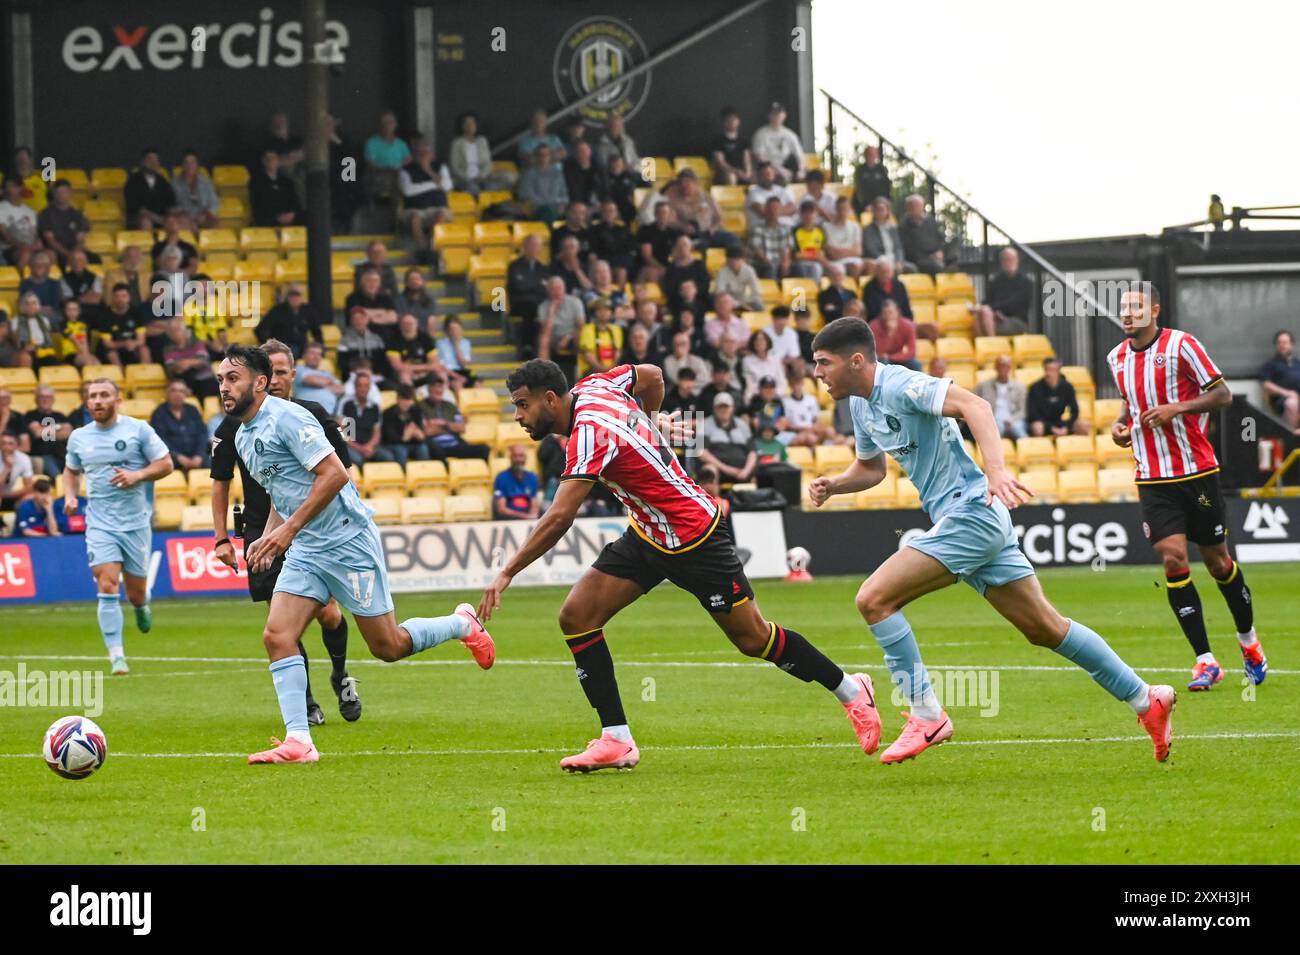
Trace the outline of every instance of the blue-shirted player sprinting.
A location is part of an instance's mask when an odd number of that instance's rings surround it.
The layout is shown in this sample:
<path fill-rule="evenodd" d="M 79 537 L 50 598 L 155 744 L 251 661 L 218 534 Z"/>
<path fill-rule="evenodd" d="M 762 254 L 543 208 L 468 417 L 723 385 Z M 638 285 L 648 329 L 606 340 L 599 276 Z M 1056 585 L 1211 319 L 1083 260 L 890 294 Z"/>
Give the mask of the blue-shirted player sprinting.
<path fill-rule="evenodd" d="M 307 726 L 306 669 L 297 645 L 302 633 L 332 596 L 352 614 L 373 656 L 392 662 L 453 639 L 462 640 L 484 670 L 495 661 L 495 646 L 468 603 L 446 616 L 395 621 L 382 545 L 370 511 L 362 500 L 316 418 L 300 405 L 267 394 L 273 370 L 268 355 L 259 348 L 232 346 L 217 373 L 224 411 L 243 422 L 235 437 L 236 450 L 250 472 L 269 495 L 272 507 L 264 534 L 248 549 L 249 570 L 265 571 L 281 553 L 285 559 L 273 591 L 263 637 L 287 735 L 268 751 L 251 754 L 249 763 L 310 763 L 320 759 Z"/>
<path fill-rule="evenodd" d="M 67 515 L 77 511 L 80 475 L 87 474 L 86 546 L 88 562 L 97 585 L 99 625 L 115 676 L 129 673 L 123 646 L 123 618 L 119 592 L 123 581 L 141 633 L 150 631 L 153 617 L 149 603 L 148 570 L 152 545 L 152 506 L 145 483 L 158 480 L 174 470 L 170 452 L 149 423 L 117 413 L 121 397 L 115 383 L 107 379 L 93 379 L 86 386 L 86 404 L 93 421 L 73 431 L 68 440 L 64 476 L 64 510 Z"/>
<path fill-rule="evenodd" d="M 911 758 L 953 736 L 953 723 L 939 705 L 921 661 L 916 639 L 900 608 L 926 594 L 965 579 L 1033 644 L 1049 648 L 1084 669 L 1107 692 L 1130 705 L 1155 743 L 1155 759 L 1163 762 L 1169 753 L 1175 691 L 1168 685 L 1148 686 L 1095 631 L 1062 616 L 1044 596 L 1033 567 L 1019 548 L 1009 511 L 1033 495 L 1006 470 L 1000 435 L 988 402 L 959 386 L 897 365 L 877 364 L 873 332 L 862 319 L 844 317 L 827 324 L 813 340 L 814 376 L 825 383 L 833 399 L 850 398 L 858 457 L 842 475 L 814 479 L 809 494 L 818 507 L 832 494 L 853 493 L 877 485 L 887 474 L 882 452 L 892 455 L 916 486 L 933 527 L 888 558 L 860 587 L 856 603 L 882 649 L 891 675 L 912 703 L 902 735 L 882 754 L 881 762 L 892 763 Z M 955 418 L 965 420 L 983 457 L 983 472 L 965 449 Z"/>

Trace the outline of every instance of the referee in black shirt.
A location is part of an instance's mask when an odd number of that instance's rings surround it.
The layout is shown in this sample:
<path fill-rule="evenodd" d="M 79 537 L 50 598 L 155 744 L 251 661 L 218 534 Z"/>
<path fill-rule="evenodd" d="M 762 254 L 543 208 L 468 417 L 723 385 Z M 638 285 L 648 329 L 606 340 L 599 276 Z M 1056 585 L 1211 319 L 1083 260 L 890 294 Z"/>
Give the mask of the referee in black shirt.
<path fill-rule="evenodd" d="M 241 474 L 244 493 L 243 527 L 234 529 L 244 542 L 245 552 L 263 534 L 270 510 L 270 501 L 264 489 L 252 478 L 236 452 L 234 439 L 241 422 L 228 414 L 217 429 L 212 446 L 213 515 L 216 557 L 233 569 L 237 567 L 237 556 L 225 526 L 230 484 L 237 464 Z M 361 703 L 356 691 L 356 680 L 346 672 L 347 623 L 337 602 L 332 599 L 318 611 L 317 618 L 321 625 L 323 641 L 332 663 L 331 684 L 338 698 L 340 712 L 346 721 L 355 721 L 361 716 Z M 295 375 L 294 357 L 289 346 L 273 338 L 267 340 L 260 348 L 269 355 L 273 373 L 268 389 L 272 396 L 295 402 L 310 412 L 321 424 L 329 441 L 346 469 L 350 461 L 347 446 L 335 421 L 323 407 L 312 401 L 294 399 L 292 394 Z M 262 573 L 248 572 L 250 595 L 255 602 L 269 602 L 284 559 L 282 554 L 270 568 Z M 314 699 L 309 682 L 306 693 L 309 725 L 324 723 L 324 713 Z M 299 651 L 306 662 L 306 652 L 299 640 Z"/>

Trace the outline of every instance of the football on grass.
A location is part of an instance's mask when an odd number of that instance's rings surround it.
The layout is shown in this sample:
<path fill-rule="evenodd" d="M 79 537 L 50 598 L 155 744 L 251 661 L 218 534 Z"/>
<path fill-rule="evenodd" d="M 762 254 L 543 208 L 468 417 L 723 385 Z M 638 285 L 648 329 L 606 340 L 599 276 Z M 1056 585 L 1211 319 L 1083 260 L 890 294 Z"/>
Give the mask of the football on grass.
<path fill-rule="evenodd" d="M 103 765 L 107 755 L 106 739 L 102 730 L 89 718 L 74 716 L 65 716 L 55 721 L 46 732 L 43 743 L 42 752 L 46 763 L 53 772 L 67 779 L 80 779 L 90 775 Z"/>

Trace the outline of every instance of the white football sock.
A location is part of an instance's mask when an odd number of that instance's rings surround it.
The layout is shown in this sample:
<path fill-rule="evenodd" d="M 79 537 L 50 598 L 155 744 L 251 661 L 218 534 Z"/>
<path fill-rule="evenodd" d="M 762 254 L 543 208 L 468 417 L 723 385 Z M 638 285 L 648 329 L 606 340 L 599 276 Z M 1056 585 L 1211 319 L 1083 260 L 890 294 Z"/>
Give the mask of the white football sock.
<path fill-rule="evenodd" d="M 621 724 L 617 725 L 602 727 L 603 734 L 609 735 L 625 743 L 630 743 L 633 741 L 628 724 Z"/>
<path fill-rule="evenodd" d="M 1148 711 L 1150 706 L 1149 691 L 1149 684 L 1143 683 L 1140 690 L 1126 701 L 1138 715 L 1142 715 Z"/>
<path fill-rule="evenodd" d="M 838 687 L 832 691 L 837 699 L 844 704 L 848 704 L 853 702 L 863 690 L 862 685 L 852 676 L 846 673 Z"/>
<path fill-rule="evenodd" d="M 932 722 L 940 718 L 943 711 L 932 688 L 927 688 L 920 700 L 911 700 L 911 713 L 919 719 Z"/>
<path fill-rule="evenodd" d="M 289 730 L 286 734 L 287 738 L 295 740 L 309 746 L 313 745 L 313 741 L 309 730 Z"/>
<path fill-rule="evenodd" d="M 119 657 L 124 657 L 124 650 L 123 646 L 119 644 L 108 648 L 108 654 L 111 661 Z"/>
<path fill-rule="evenodd" d="M 1199 654 L 1197 657 L 1197 663 L 1204 663 L 1217 665 L 1217 661 L 1213 653 L 1209 653 Z"/>
<path fill-rule="evenodd" d="M 1248 633 L 1238 633 L 1237 638 L 1242 647 L 1251 647 L 1258 642 L 1257 636 L 1253 626 Z"/>

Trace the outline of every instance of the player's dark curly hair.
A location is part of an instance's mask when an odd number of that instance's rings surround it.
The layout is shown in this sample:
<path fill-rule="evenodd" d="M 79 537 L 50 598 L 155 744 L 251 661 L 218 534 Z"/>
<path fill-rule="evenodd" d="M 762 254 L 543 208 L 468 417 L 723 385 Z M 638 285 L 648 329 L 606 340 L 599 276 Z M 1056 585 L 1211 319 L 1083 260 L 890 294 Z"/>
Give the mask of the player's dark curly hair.
<path fill-rule="evenodd" d="M 269 355 L 259 347 L 236 344 L 229 347 L 226 353 L 226 357 L 232 364 L 243 365 L 249 368 L 254 376 L 261 375 L 265 376 L 269 381 L 273 373 Z"/>
<path fill-rule="evenodd" d="M 567 380 L 563 372 L 556 363 L 543 359 L 531 359 L 523 364 L 508 376 L 506 383 L 507 389 L 512 392 L 518 388 L 525 387 L 534 392 L 554 391 L 558 397 L 564 397 L 569 391 Z"/>
<path fill-rule="evenodd" d="M 846 316 L 834 320 L 823 327 L 814 338 L 812 348 L 814 352 L 820 350 L 829 351 L 839 355 L 847 355 L 860 351 L 869 361 L 876 360 L 876 349 L 874 335 L 868 323 L 860 318 Z"/>

